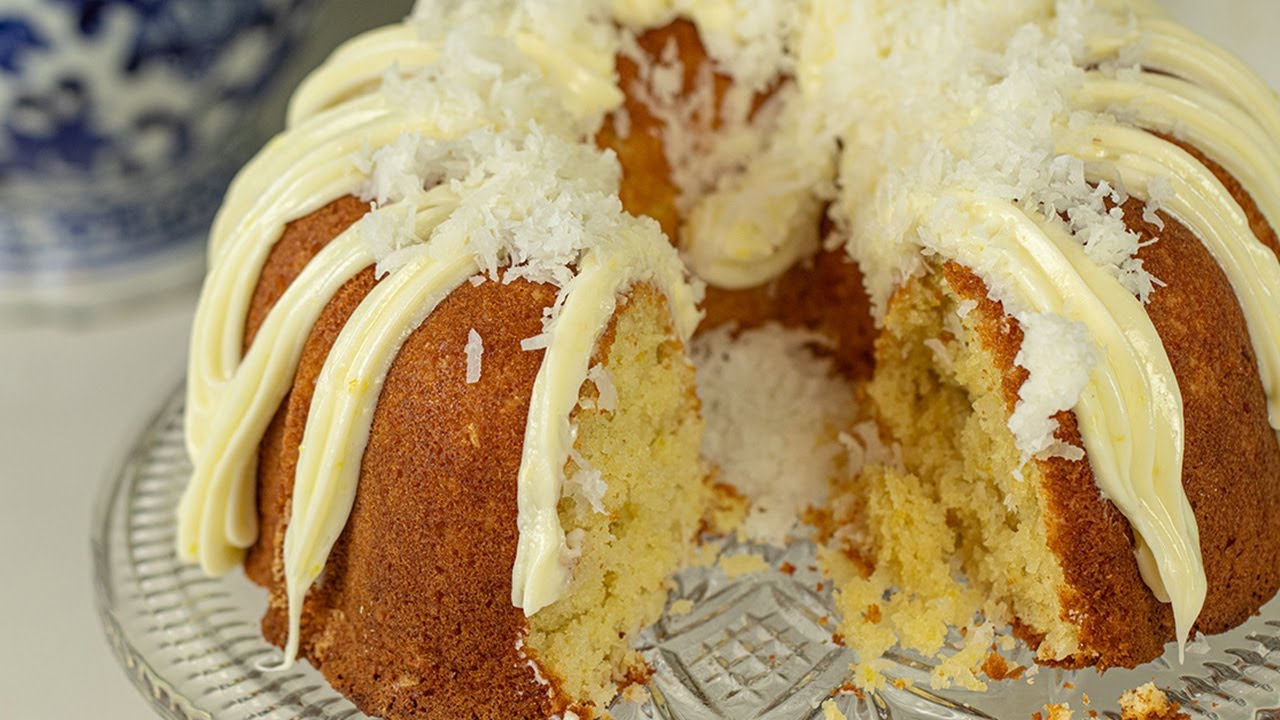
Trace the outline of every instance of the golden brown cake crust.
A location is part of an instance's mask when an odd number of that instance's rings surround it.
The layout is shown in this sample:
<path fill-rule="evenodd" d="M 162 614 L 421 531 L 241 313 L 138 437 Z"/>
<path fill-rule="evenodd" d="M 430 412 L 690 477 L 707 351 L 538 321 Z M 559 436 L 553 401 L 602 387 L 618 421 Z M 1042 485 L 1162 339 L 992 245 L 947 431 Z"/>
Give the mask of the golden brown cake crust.
<path fill-rule="evenodd" d="M 245 322 L 244 349 L 247 349 L 267 315 L 289 286 L 311 260 L 317 254 L 335 237 L 368 212 L 369 204 L 353 196 L 344 196 L 306 216 L 288 224 L 281 236 L 268 254 L 254 291 Z"/>
<path fill-rule="evenodd" d="M 862 379 L 870 376 L 874 330 L 869 301 L 860 271 L 843 250 L 828 250 L 800 263 L 777 278 L 754 288 L 735 290 L 708 287 L 703 307 L 706 313 L 700 332 L 731 322 L 747 328 L 773 321 L 792 327 L 815 329 L 833 341 L 832 356 L 840 370 L 850 377 Z M 629 129 L 625 137 L 618 133 L 616 120 L 608 119 L 596 136 L 598 146 L 616 151 L 623 171 L 619 195 L 626 211 L 656 219 L 673 243 L 680 245 L 681 219 L 676 204 L 677 193 L 663 144 L 664 126 L 641 100 L 644 94 L 636 90 L 646 83 L 634 59 L 620 53 L 617 59 L 619 86 L 624 90 Z M 674 46 L 683 70 L 682 96 L 692 93 L 701 74 L 708 73 L 712 79 L 717 113 L 732 79 L 715 71 L 695 25 L 683 18 L 667 25 L 642 32 L 637 38 L 638 49 L 656 63 L 668 46 Z M 816 237 L 829 238 L 834 230 L 824 211 L 814 229 Z M 756 96 L 756 108 L 771 95 L 765 92 Z M 718 116 L 709 123 L 711 130 L 720 126 Z"/>
<path fill-rule="evenodd" d="M 1168 284 L 1155 292 L 1146 308 L 1169 356 L 1183 395 L 1186 433 L 1182 482 L 1198 521 L 1209 594 L 1195 629 L 1212 634 L 1239 624 L 1273 596 L 1280 583 L 1280 448 L 1268 423 L 1266 404 L 1244 317 L 1231 286 L 1214 259 L 1192 233 L 1165 214 L 1163 231 L 1143 221 L 1143 203 L 1132 198 L 1123 207 L 1127 224 L 1146 240 L 1160 238 L 1140 251 L 1145 267 Z M 1063 594 L 1064 620 L 1079 624 L 1081 653 L 1060 663 L 1067 666 L 1130 667 L 1158 657 L 1175 634 L 1170 607 L 1156 600 L 1143 583 L 1134 558 L 1131 526 L 1112 504 L 1100 497 L 1089 464 L 1059 458 L 1041 462 L 1047 507 L 1046 529 L 1050 546 L 1060 559 L 1068 587 Z M 951 262 L 943 270 L 956 293 L 979 303 L 982 319 L 980 333 L 1002 372 L 1005 398 L 1011 412 L 1026 371 L 1012 363 L 1023 338 L 1020 329 L 988 295 L 981 280 L 964 268 Z M 1058 439 L 1080 445 L 1080 435 L 1073 413 L 1060 413 Z"/>
<path fill-rule="evenodd" d="M 292 485 L 279 479 L 293 477 L 297 459 L 297 451 L 320 366 L 339 330 L 346 322 L 354 305 L 353 301 L 328 305 L 317 320 L 317 326 L 330 328 L 326 333 L 313 332 L 306 342 L 295 384 L 276 412 L 259 446 L 259 483 L 257 493 L 260 539 L 248 551 L 245 563 L 246 575 L 264 588 L 273 584 L 273 566 L 282 546 L 287 495 Z M 355 197 L 346 196 L 305 217 L 290 223 L 267 257 L 246 318 L 244 348 L 248 348 L 269 311 L 309 261 L 330 241 L 366 213 L 369 207 Z M 366 270 L 343 286 L 338 293 L 339 297 L 354 296 L 357 303 L 373 285 L 372 270 Z"/>
<path fill-rule="evenodd" d="M 872 370 L 875 327 L 861 272 L 843 250 L 820 251 L 811 261 L 799 263 L 775 280 L 754 288 L 729 291 L 708 286 L 703 307 L 706 313 L 700 332 L 727 323 L 736 323 L 746 329 L 774 320 L 788 327 L 801 327 L 816 331 L 831 341 L 831 356 L 840 372 L 853 379 L 869 379 Z"/>
<path fill-rule="evenodd" d="M 623 169 L 619 196 L 625 209 L 635 215 L 646 215 L 657 220 L 668 237 L 678 244 L 680 220 L 676 206 L 679 191 L 672 179 L 662 140 L 664 125 L 640 99 L 645 95 L 638 90 L 647 83 L 634 59 L 623 53 L 617 56 L 618 84 L 625 94 L 623 109 L 628 115 L 628 130 L 624 136 L 619 133 L 615 119 L 607 119 L 595 137 L 599 147 L 614 149 Z M 686 19 L 677 19 L 668 25 L 643 32 L 636 38 L 639 49 L 651 59 L 659 59 L 669 44 L 673 43 L 683 71 L 682 95 L 690 93 L 696 85 L 699 74 L 711 63 L 695 25 Z M 712 72 L 717 113 L 731 80 L 727 75 Z M 711 127 L 718 127 L 718 117 L 711 121 Z"/>
<path fill-rule="evenodd" d="M 302 654 L 363 711 L 385 718 L 546 717 L 563 709 L 563 703 L 516 646 L 527 630 L 523 613 L 510 603 L 510 581 L 517 537 L 515 491 L 530 393 L 543 353 L 522 351 L 519 341 L 540 332 L 542 310 L 554 300 L 554 288 L 520 281 L 461 286 L 407 339 L 387 376 L 363 460 L 360 490 L 347 525 L 304 609 Z M 251 575 L 270 589 L 271 602 L 262 627 L 268 640 L 282 646 L 287 631 L 280 556 L 298 447 L 315 382 L 328 351 L 352 311 L 374 284 L 372 268 L 349 280 L 323 312 L 305 346 L 294 387 L 261 445 L 260 486 L 261 537 L 246 563 Z M 338 202 L 297 223 L 274 250 L 263 279 L 287 274 L 301 256 L 317 252 L 316 238 L 326 227 L 334 236 L 353 219 Z M 464 346 L 473 328 L 485 343 L 481 381 L 467 385 Z"/>

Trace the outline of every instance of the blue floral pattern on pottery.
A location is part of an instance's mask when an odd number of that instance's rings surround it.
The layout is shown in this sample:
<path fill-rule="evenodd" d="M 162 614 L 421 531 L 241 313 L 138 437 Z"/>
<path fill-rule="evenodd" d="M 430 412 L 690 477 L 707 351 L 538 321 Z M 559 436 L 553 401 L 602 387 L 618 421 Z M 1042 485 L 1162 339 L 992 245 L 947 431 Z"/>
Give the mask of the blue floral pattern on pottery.
<path fill-rule="evenodd" d="M 198 249 L 230 177 L 267 136 L 254 112 L 273 85 L 303 29 L 312 0 L 18 0 L 0 11 L 0 290 L 5 279 L 107 268 L 173 251 L 179 245 Z"/>
<path fill-rule="evenodd" d="M 10 17 L 0 17 L 0 71 L 11 74 L 20 73 L 23 58 L 31 50 L 48 48 L 48 42 L 27 22 L 20 18 Z"/>

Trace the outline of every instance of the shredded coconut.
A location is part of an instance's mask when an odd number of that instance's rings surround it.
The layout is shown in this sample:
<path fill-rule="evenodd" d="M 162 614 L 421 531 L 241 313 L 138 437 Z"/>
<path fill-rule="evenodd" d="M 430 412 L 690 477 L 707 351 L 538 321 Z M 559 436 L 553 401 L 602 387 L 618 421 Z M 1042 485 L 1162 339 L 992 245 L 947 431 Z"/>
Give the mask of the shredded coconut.
<path fill-rule="evenodd" d="M 1147 191 L 1147 200 L 1143 212 L 1144 221 L 1153 225 L 1159 229 L 1163 230 L 1165 225 L 1163 218 L 1159 215 L 1159 211 L 1173 199 L 1175 192 L 1169 177 L 1161 175 L 1152 178 L 1148 184 Z"/>
<path fill-rule="evenodd" d="M 873 303 L 881 314 L 892 290 L 923 267 L 920 251 L 927 236 L 935 238 L 930 250 L 947 258 L 950 238 L 962 237 L 971 224 L 956 193 L 1012 203 L 1030 215 L 1069 229 L 1096 263 L 1144 302 L 1158 284 L 1136 259 L 1139 237 L 1127 229 L 1115 205 L 1128 199 L 1124 189 L 1091 180 L 1096 176 L 1083 160 L 1057 152 L 1056 142 L 1060 134 L 1087 126 L 1099 116 L 1073 110 L 1071 99 L 1086 73 L 1075 61 L 1085 55 L 1086 29 L 1101 21 L 1091 4 L 1066 0 L 1057 3 L 1051 16 L 1040 3 L 962 1 L 943 4 L 913 4 L 876 18 L 850 17 L 847 25 L 831 30 L 838 37 L 857 38 L 835 48 L 853 68 L 874 61 L 876 70 L 826 82 L 824 100 L 855 109 L 838 112 L 848 129 L 840 134 L 845 147 L 840 177 L 843 191 L 833 213 L 849 231 L 848 249 L 863 266 Z M 997 275 L 983 278 L 1000 294 L 1005 279 Z M 922 47 L 928 47 L 931 63 L 917 62 Z"/>
<path fill-rule="evenodd" d="M 576 467 L 576 471 L 567 480 L 567 488 L 571 494 L 587 502 L 594 512 L 601 514 L 606 513 L 603 501 L 608 488 L 603 479 L 601 471 L 591 466 L 584 456 L 574 447 L 570 447 L 569 455 Z M 576 425 L 571 428 L 572 437 L 576 438 L 577 429 Z"/>
<path fill-rule="evenodd" d="M 825 500 L 829 482 L 840 472 L 847 452 L 838 439 L 839 432 L 853 424 L 854 402 L 851 386 L 836 374 L 829 361 L 815 355 L 809 347 L 821 340 L 812 333 L 768 325 L 734 335 L 732 328 L 720 327 L 703 334 L 693 341 L 690 352 L 698 374 L 697 387 L 707 425 L 701 452 L 709 462 L 719 467 L 718 479 L 732 485 L 751 500 L 751 507 L 741 529 L 749 536 L 763 541 L 782 542 L 804 508 Z"/>
<path fill-rule="evenodd" d="M 1054 414 L 1073 408 L 1088 383 L 1093 368 L 1099 360 L 1099 353 L 1083 324 L 1066 320 L 1057 315 L 1030 313 L 1020 317 L 1024 338 L 1014 363 L 1032 371 L 1019 390 L 1019 397 L 1008 423 L 1018 448 L 1025 458 L 1059 456 L 1078 461 L 1085 456 L 1082 449 L 1058 441 L 1054 435 L 1059 426 Z"/>
<path fill-rule="evenodd" d="M 476 384 L 481 378 L 481 363 L 484 350 L 481 337 L 473 328 L 468 331 L 468 338 L 464 350 L 466 357 L 466 384 Z"/>
<path fill-rule="evenodd" d="M 419 110 L 425 102 L 451 116 L 506 117 L 505 126 L 519 126 L 520 116 L 531 114 L 545 124 L 549 112 L 573 127 L 579 137 L 594 134 L 607 108 L 589 100 L 581 107 L 579 94 L 585 90 L 581 83 L 584 78 L 608 76 L 618 44 L 618 33 L 600 1 L 592 0 L 419 0 L 410 19 L 423 40 L 443 50 L 429 72 L 448 81 L 440 84 L 449 97 L 430 98 L 417 94 L 409 98 Z M 605 97 L 617 97 L 616 90 L 608 86 Z"/>
<path fill-rule="evenodd" d="M 534 351 L 546 349 L 550 345 L 551 335 L 545 332 L 528 338 L 522 339 L 520 342 L 521 349 L 524 351 Z"/>
<path fill-rule="evenodd" d="M 600 364 L 595 364 L 589 370 L 586 378 L 595 385 L 598 395 L 595 405 L 599 410 L 606 412 L 614 412 L 617 406 L 617 391 L 607 370 Z"/>
<path fill-rule="evenodd" d="M 724 138 L 733 135 L 743 138 L 742 132 L 748 125 L 747 116 L 749 108 L 741 103 L 718 112 L 713 74 L 709 65 L 700 66 L 690 86 L 685 87 L 685 69 L 674 40 L 670 40 L 656 59 L 646 54 L 630 36 L 624 36 L 623 51 L 637 64 L 638 80 L 626 90 L 663 125 L 663 150 L 671 170 L 671 179 L 678 189 L 677 207 L 686 212 L 695 200 L 707 191 L 740 155 L 728 159 Z M 721 125 L 720 130 L 713 130 L 718 119 Z"/>
<path fill-rule="evenodd" d="M 464 238 L 485 273 L 496 280 L 500 266 L 511 264 L 501 279 L 508 283 L 518 278 L 562 286 L 575 275 L 571 267 L 588 248 L 616 235 L 624 214 L 616 194 L 621 170 L 613 154 L 558 136 L 535 124 L 526 130 L 475 130 L 455 139 L 440 139 L 411 134 L 373 152 L 364 166 L 371 177 L 361 194 L 379 204 L 408 205 L 417 211 L 447 205 L 427 239 L 445 234 Z M 371 248 L 381 261 L 393 250 L 423 239 L 417 229 L 417 212 L 397 213 L 392 237 L 384 246 Z"/>
<path fill-rule="evenodd" d="M 718 68 L 732 75 L 736 82 L 754 92 L 764 91 L 780 76 L 794 72 L 795 56 L 790 49 L 803 25 L 805 7 L 802 3 L 771 0 L 738 0 L 732 3 L 721 0 L 684 0 L 676 5 L 687 12 L 697 21 L 699 34 L 710 56 L 717 62 Z"/>

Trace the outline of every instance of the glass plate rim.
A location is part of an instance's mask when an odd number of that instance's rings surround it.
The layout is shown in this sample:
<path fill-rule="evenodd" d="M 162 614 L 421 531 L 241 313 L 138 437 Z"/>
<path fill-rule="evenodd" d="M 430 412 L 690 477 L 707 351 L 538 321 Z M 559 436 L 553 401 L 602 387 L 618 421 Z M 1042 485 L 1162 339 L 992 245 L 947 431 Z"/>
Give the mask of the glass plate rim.
<path fill-rule="evenodd" d="M 90 543 L 93 562 L 95 606 L 108 644 L 129 679 L 158 714 L 167 720 L 216 720 L 223 716 L 197 707 L 130 637 L 130 632 L 117 615 L 120 599 L 111 579 L 112 532 L 131 519 L 116 512 L 139 480 L 139 472 L 155 459 L 155 453 L 166 428 L 178 427 L 181 461 L 185 463 L 185 446 L 180 439 L 184 384 L 180 383 L 148 420 L 99 486 L 93 505 Z M 1247 717 L 1256 720 L 1280 720 L 1280 596 L 1276 596 L 1247 625 L 1259 618 L 1268 633 L 1255 642 L 1255 651 L 1223 650 L 1237 660 L 1235 668 L 1207 661 L 1195 667 L 1172 668 L 1162 657 L 1138 670 L 1163 664 L 1181 682 L 1171 695 L 1186 706 L 1189 699 L 1221 697 L 1228 706 L 1224 711 L 1243 711 L 1228 717 Z M 898 694 L 905 715 L 912 716 L 912 704 L 926 703 L 945 713 L 926 717 L 992 717 L 964 699 L 983 695 L 940 696 L 923 687 Z M 885 704 L 885 698 L 895 694 L 890 688 L 886 693 L 868 693 L 869 697 L 849 695 L 836 696 L 850 720 L 867 717 L 888 718 L 893 703 Z M 677 688 L 668 685 L 651 694 L 654 703 L 627 703 L 628 707 L 610 709 L 617 720 L 669 717 L 665 707 L 674 700 L 667 691 Z M 1253 702 L 1256 698 L 1224 694 L 1220 687 L 1222 680 L 1242 679 L 1250 686 L 1268 692 L 1274 705 Z M 657 637 L 681 632 L 682 618 L 664 616 L 657 626 Z M 1217 706 L 1194 709 L 1192 717 L 1214 719 L 1223 717 Z M 672 594 L 692 598 L 707 589 L 682 587 Z M 1246 673 L 1253 665 L 1265 668 L 1268 672 L 1260 682 Z M 314 669 L 306 667 L 309 681 L 318 677 L 329 695 L 337 695 Z M 668 658 L 650 634 L 650 647 L 660 658 Z M 802 717 L 822 718 L 821 710 L 811 704 L 812 712 Z M 352 708 L 338 717 L 364 717 Z M 1097 716 L 1119 718 L 1115 712 L 1103 709 Z M 314 714 L 304 711 L 300 716 L 331 717 L 319 710 Z M 1212 677 L 1200 677 L 1197 670 L 1213 671 Z M 316 688 L 292 691 L 292 695 L 305 694 Z M 1254 652 L 1252 661 L 1236 653 Z M 273 717 L 294 717 L 265 712 Z M 1087 709 L 1072 705 L 1078 713 Z M 771 562 L 779 563 L 778 551 Z M 286 681 L 276 683 L 281 691 Z"/>

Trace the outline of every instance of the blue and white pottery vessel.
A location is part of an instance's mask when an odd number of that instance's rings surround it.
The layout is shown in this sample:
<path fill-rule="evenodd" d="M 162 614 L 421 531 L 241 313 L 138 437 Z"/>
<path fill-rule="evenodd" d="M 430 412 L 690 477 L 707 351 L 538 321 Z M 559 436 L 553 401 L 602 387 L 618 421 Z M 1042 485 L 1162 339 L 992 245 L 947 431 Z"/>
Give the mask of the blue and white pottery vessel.
<path fill-rule="evenodd" d="M 51 308 L 71 310 L 100 307 L 189 284 L 199 275 L 205 234 L 231 176 L 281 120 L 263 115 L 264 99 L 287 90 L 281 69 L 301 37 L 312 0 L 0 0 L 0 314 L 32 315 Z"/>

